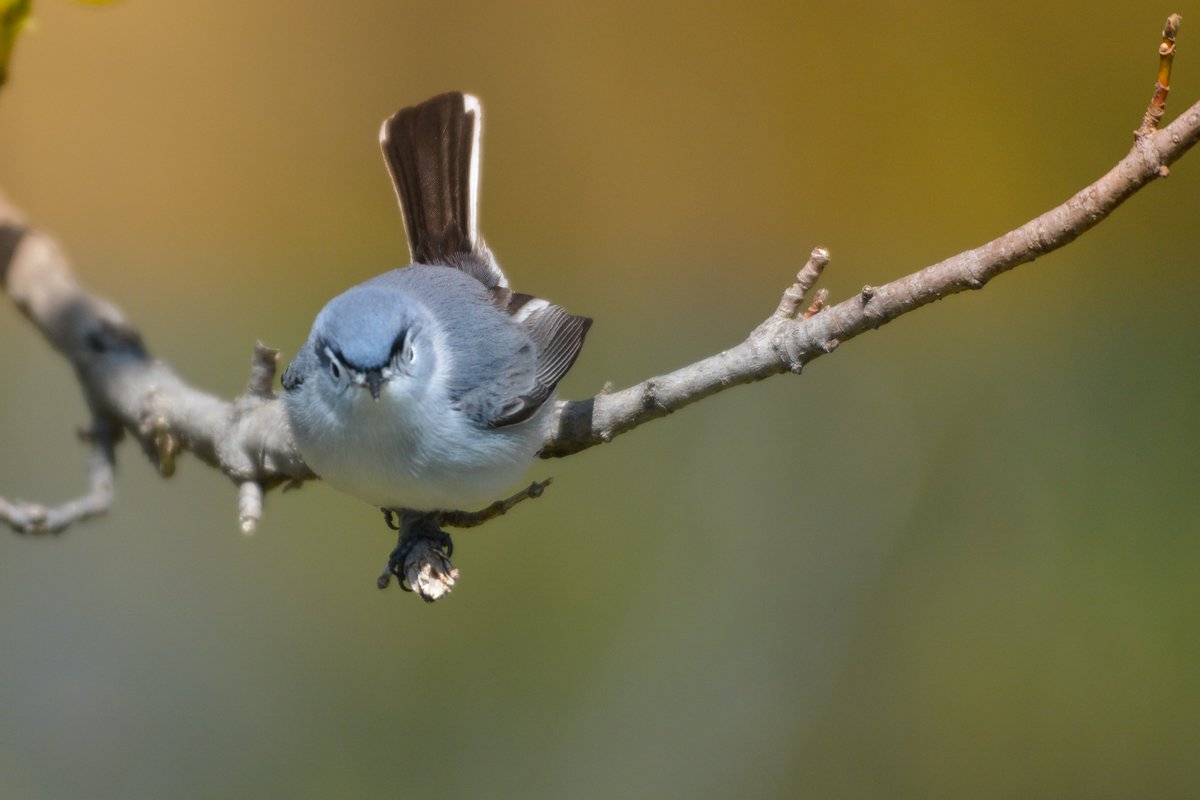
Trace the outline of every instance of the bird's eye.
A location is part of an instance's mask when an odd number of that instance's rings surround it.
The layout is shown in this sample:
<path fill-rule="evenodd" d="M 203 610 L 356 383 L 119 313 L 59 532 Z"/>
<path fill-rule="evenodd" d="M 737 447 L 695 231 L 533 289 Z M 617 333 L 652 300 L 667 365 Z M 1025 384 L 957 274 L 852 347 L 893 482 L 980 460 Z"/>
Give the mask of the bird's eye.
<path fill-rule="evenodd" d="M 327 361 L 330 374 L 335 382 L 340 382 L 343 374 L 343 368 L 339 362 L 338 358 L 330 347 L 324 347 L 324 356 Z"/>
<path fill-rule="evenodd" d="M 399 368 L 412 363 L 415 359 L 415 351 L 412 341 L 412 330 L 406 330 L 397 337 L 393 345 L 392 352 L 392 362 L 395 367 Z"/>

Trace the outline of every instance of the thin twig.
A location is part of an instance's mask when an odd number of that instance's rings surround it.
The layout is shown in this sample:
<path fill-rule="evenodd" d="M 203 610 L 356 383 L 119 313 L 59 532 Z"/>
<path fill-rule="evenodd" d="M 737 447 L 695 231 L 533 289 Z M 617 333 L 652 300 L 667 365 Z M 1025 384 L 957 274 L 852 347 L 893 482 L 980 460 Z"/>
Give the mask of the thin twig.
<path fill-rule="evenodd" d="M 0 498 L 0 521 L 5 522 L 18 533 L 36 535 L 59 533 L 75 523 L 106 512 L 113 502 L 115 495 L 115 446 L 121 430 L 103 419 L 97 419 L 90 430 L 81 433 L 81 437 L 90 442 L 92 446 L 87 462 L 89 481 L 88 493 L 56 506 L 47 507 L 40 504 L 21 501 L 10 501 Z"/>
<path fill-rule="evenodd" d="M 1153 95 L 1137 134 L 1146 135 L 1156 130 L 1165 112 L 1166 101 L 1169 91 L 1170 78 L 1176 43 L 1176 38 L 1181 22 L 1181 15 L 1173 14 L 1167 18 L 1162 35 L 1163 40 L 1159 48 L 1160 64 Z"/>
<path fill-rule="evenodd" d="M 548 478 L 543 481 L 532 483 L 527 487 L 507 498 L 496 501 L 480 511 L 471 512 L 457 511 L 444 511 L 437 514 L 440 524 L 452 527 L 467 528 L 479 526 L 492 519 L 505 514 L 515 506 L 526 500 L 540 497 L 544 491 L 552 482 L 553 478 Z"/>

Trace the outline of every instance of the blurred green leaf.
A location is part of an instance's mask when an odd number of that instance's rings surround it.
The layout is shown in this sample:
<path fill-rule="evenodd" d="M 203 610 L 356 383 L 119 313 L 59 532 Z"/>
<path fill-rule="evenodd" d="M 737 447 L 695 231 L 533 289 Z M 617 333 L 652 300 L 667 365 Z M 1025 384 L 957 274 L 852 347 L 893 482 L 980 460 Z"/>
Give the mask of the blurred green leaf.
<path fill-rule="evenodd" d="M 16 39 L 19 34 L 29 23 L 32 0 L 0 0 L 0 87 L 6 83 L 8 75 L 8 62 Z M 113 4 L 117 0 L 77 0 L 77 2 L 90 5 L 104 5 Z"/>
<path fill-rule="evenodd" d="M 0 0 L 0 87 L 6 82 L 8 74 L 8 62 L 16 37 L 28 21 L 30 10 L 31 0 Z"/>

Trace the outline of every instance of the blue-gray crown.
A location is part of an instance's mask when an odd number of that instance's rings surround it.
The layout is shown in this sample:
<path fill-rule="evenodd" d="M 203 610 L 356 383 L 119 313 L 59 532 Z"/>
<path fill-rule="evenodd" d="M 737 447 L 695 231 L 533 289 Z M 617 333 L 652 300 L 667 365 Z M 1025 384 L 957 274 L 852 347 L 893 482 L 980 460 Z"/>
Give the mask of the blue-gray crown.
<path fill-rule="evenodd" d="M 404 294 L 393 289 L 361 284 L 331 300 L 320 313 L 314 324 L 314 343 L 319 351 L 326 345 L 348 365 L 360 370 L 384 367 L 390 360 L 395 350 L 411 332 L 420 314 Z"/>

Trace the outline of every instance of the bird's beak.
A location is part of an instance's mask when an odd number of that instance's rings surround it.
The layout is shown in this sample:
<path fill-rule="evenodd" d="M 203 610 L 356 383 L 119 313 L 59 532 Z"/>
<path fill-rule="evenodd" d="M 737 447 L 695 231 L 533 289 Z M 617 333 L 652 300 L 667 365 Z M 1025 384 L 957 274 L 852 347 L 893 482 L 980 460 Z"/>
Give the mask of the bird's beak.
<path fill-rule="evenodd" d="M 365 381 L 374 400 L 378 401 L 380 396 L 380 392 L 384 379 L 380 370 L 371 370 L 365 373 Z"/>

